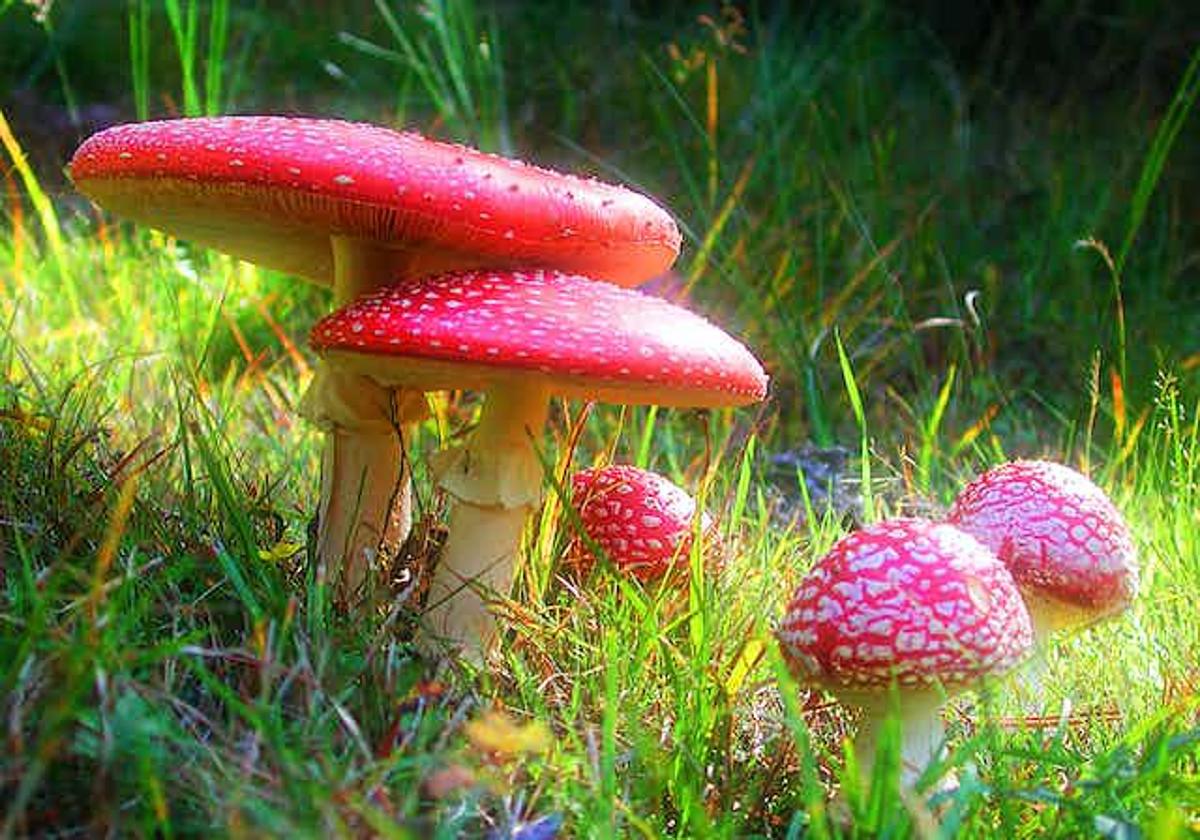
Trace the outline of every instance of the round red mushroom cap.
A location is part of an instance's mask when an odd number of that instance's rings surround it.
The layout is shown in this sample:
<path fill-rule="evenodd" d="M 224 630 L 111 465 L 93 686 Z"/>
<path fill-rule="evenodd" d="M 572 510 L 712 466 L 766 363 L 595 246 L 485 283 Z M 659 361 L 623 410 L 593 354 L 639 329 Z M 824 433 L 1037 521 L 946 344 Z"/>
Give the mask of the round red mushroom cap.
<path fill-rule="evenodd" d="M 334 280 L 330 235 L 362 239 L 414 253 L 409 273 L 415 275 L 471 266 L 541 265 L 579 272 L 630 287 L 666 271 L 678 254 L 681 236 L 671 216 L 651 199 L 629 189 L 547 170 L 469 148 L 368 124 L 275 116 L 238 116 L 145 122 L 116 126 L 85 140 L 68 166 L 77 188 L 107 209 L 172 234 L 260 264 L 329 284 Z"/>
<path fill-rule="evenodd" d="M 605 467 L 578 471 L 572 476 L 572 499 L 585 533 L 598 545 L 618 568 L 643 581 L 658 579 L 674 569 L 685 568 L 694 537 L 696 502 L 689 493 L 663 476 L 651 471 L 628 465 L 610 465 Z M 705 512 L 701 517 L 700 528 L 706 533 L 712 526 L 712 519 Z"/>
<path fill-rule="evenodd" d="M 1012 577 L 995 556 L 971 536 L 947 524 L 912 518 L 878 522 L 842 538 L 815 564 L 798 587 L 777 633 L 786 659 L 800 678 L 842 694 L 873 693 L 895 681 L 903 688 L 939 684 L 948 689 L 962 687 L 987 674 L 1001 672 L 1018 662 L 1032 646 L 1031 620 Z"/>
<path fill-rule="evenodd" d="M 991 549 L 1006 564 L 1019 584 L 1045 597 L 1101 614 L 1119 611 L 1131 603 L 1137 588 L 1136 552 L 1128 525 L 1105 493 L 1084 475 L 1064 465 L 1042 460 L 1019 460 L 1000 465 L 980 475 L 958 495 L 946 519 L 971 534 Z"/>
<path fill-rule="evenodd" d="M 319 321 L 310 333 L 312 347 L 339 367 L 373 377 L 383 384 L 427 390 L 494 388 L 513 381 L 540 382 L 556 395 L 620 403 L 702 407 L 748 404 L 765 398 L 768 379 L 760 364 L 745 346 L 705 319 L 666 301 L 577 275 L 541 269 L 525 271 L 468 271 L 448 273 L 374 291 Z"/>

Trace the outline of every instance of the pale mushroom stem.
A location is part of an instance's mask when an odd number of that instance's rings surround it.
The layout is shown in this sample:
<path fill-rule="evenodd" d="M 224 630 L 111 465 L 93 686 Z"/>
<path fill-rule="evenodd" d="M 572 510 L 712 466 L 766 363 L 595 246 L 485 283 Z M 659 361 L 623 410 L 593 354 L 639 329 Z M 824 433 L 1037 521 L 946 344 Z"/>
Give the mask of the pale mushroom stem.
<path fill-rule="evenodd" d="M 1030 655 L 1022 668 L 1019 681 L 1024 691 L 1023 704 L 1026 710 L 1039 715 L 1046 711 L 1047 703 L 1046 690 L 1050 676 L 1048 654 L 1053 636 L 1061 630 L 1084 627 L 1101 619 L 1093 613 L 1043 595 L 1032 587 L 1021 587 L 1021 594 L 1029 613 L 1033 635 L 1033 647 Z"/>
<path fill-rule="evenodd" d="M 395 433 L 353 433 L 339 427 L 327 433 L 322 465 L 322 497 L 318 512 L 318 540 L 316 553 L 327 580 L 332 577 L 339 603 L 350 604 L 361 600 L 370 570 L 381 553 L 395 552 L 403 542 L 411 528 L 411 483 L 408 479 L 402 452 Z"/>
<path fill-rule="evenodd" d="M 1022 666 L 1018 680 L 1023 695 L 1021 701 L 1026 711 L 1038 715 L 1046 710 L 1046 687 L 1049 676 L 1048 653 L 1051 637 L 1062 625 L 1052 610 L 1038 609 L 1038 605 L 1045 606 L 1046 602 L 1026 590 L 1022 590 L 1030 616 L 1033 633 L 1033 649 Z"/>
<path fill-rule="evenodd" d="M 434 459 L 440 485 L 456 499 L 449 521 L 449 532 L 430 584 L 426 611 L 422 618 L 422 644 L 428 652 L 453 654 L 480 664 L 497 626 L 488 602 L 508 595 L 516 556 L 525 522 L 540 498 L 542 468 L 533 445 L 544 425 L 548 413 L 549 391 L 541 385 L 517 385 L 489 391 L 477 428 L 465 446 L 442 452 Z"/>
<path fill-rule="evenodd" d="M 868 701 L 863 704 L 864 713 L 858 734 L 854 742 L 862 784 L 869 785 L 873 777 L 877 754 L 885 723 L 894 707 L 900 727 L 900 790 L 913 791 L 917 782 L 928 766 L 940 755 L 945 737 L 940 711 L 944 697 L 935 691 L 903 695 L 897 708 L 890 705 L 885 699 Z"/>
<path fill-rule="evenodd" d="M 333 581 L 336 601 L 346 606 L 360 602 L 366 593 L 366 584 L 383 551 L 396 551 L 408 535 L 411 525 L 411 482 L 402 446 L 401 423 L 420 413 L 419 396 L 381 386 L 365 376 L 337 371 L 321 360 L 303 407 L 304 413 L 328 431 L 323 455 L 316 558 L 325 579 Z M 334 305 L 341 308 L 366 293 L 403 277 L 401 252 L 350 237 L 336 236 L 330 240 L 334 261 Z"/>

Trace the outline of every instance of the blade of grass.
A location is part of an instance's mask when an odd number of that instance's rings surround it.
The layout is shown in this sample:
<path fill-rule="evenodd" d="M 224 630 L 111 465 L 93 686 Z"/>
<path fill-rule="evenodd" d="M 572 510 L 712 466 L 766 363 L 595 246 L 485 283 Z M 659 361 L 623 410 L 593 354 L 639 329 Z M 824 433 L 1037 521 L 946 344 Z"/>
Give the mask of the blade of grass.
<path fill-rule="evenodd" d="M 645 421 L 640 434 L 634 462 L 634 465 L 644 469 L 648 468 L 650 459 L 650 450 L 653 443 L 658 414 L 658 406 L 652 405 L 645 410 Z"/>
<path fill-rule="evenodd" d="M 740 464 L 734 498 L 726 526 L 726 532 L 731 535 L 740 527 L 748 499 L 757 441 L 757 434 L 752 434 L 747 440 Z"/>
<path fill-rule="evenodd" d="M 927 420 L 922 427 L 922 437 L 918 463 L 918 479 L 920 488 L 927 493 L 931 488 L 932 465 L 937 443 L 937 437 L 947 408 L 949 404 L 957 369 L 955 365 L 951 364 L 936 398 L 934 406 Z"/>
<path fill-rule="evenodd" d="M 127 0 L 127 18 L 129 46 L 130 76 L 136 117 L 140 122 L 149 119 L 150 107 L 150 33 L 151 3 L 147 0 Z"/>
<path fill-rule="evenodd" d="M 1130 212 L 1124 239 L 1115 260 L 1115 271 L 1118 276 L 1122 273 L 1133 244 L 1141 227 L 1151 198 L 1160 180 L 1167 160 L 1178 136 L 1200 92 L 1200 47 L 1196 47 L 1180 81 L 1174 97 L 1155 134 L 1141 170 L 1130 207 Z"/>
<path fill-rule="evenodd" d="M 875 519 L 874 501 L 871 483 L 870 442 L 863 402 L 850 360 L 845 350 L 839 331 L 835 329 L 834 336 L 841 371 L 846 392 L 851 404 L 853 414 L 860 433 L 860 468 L 861 494 L 864 516 L 868 522 Z"/>
<path fill-rule="evenodd" d="M 163 0 L 179 61 L 181 73 L 181 88 L 185 116 L 200 116 L 202 112 L 201 99 L 196 80 L 196 65 L 199 4 L 193 0 L 185 0 L 185 7 L 181 7 L 180 0 Z"/>
<path fill-rule="evenodd" d="M 229 0 L 212 0 L 209 12 L 208 50 L 205 66 L 205 97 L 204 112 L 208 115 L 217 115 L 223 112 L 222 85 L 225 73 L 229 18 Z"/>
<path fill-rule="evenodd" d="M 82 324 L 83 316 L 74 274 L 68 269 L 68 254 L 57 212 L 30 165 L 22 148 L 12 131 L 3 111 L 0 109 L 0 141 L 19 176 L 26 193 L 36 212 L 58 281 L 67 299 L 69 308 L 75 325 Z"/>

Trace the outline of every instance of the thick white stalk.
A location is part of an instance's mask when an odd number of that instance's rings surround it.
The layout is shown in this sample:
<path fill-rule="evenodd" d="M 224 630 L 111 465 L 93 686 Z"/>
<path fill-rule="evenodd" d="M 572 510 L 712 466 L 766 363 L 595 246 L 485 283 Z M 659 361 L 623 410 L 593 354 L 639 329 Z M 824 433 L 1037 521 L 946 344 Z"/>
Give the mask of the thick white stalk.
<path fill-rule="evenodd" d="M 1033 587 L 1022 587 L 1021 594 L 1029 613 L 1033 634 L 1033 647 L 1030 655 L 1020 670 L 1019 681 L 1023 695 L 1022 704 L 1027 711 L 1040 716 L 1047 711 L 1046 687 L 1050 676 L 1048 657 L 1050 645 L 1055 634 L 1064 630 L 1082 628 L 1102 618 L 1082 608 L 1043 596 Z"/>
<path fill-rule="evenodd" d="M 496 621 L 488 602 L 508 595 L 512 579 L 513 563 L 526 520 L 540 498 L 541 466 L 531 442 L 539 438 L 548 410 L 549 393 L 538 385 L 489 392 L 479 424 L 467 445 L 442 455 L 436 461 L 440 484 L 455 498 L 447 539 L 431 580 L 426 610 L 422 617 L 422 644 L 426 651 L 454 655 L 480 664 L 495 633 Z"/>
<path fill-rule="evenodd" d="M 449 655 L 480 664 L 495 632 L 496 619 L 488 604 L 498 597 L 507 596 L 511 584 L 514 555 L 532 505 L 508 508 L 460 502 L 455 505 L 449 520 L 449 533 L 430 585 L 427 607 L 421 621 L 424 648 L 429 652 Z"/>
<path fill-rule="evenodd" d="M 420 397 L 384 387 L 367 377 L 338 371 L 319 361 L 314 380 L 302 403 L 301 412 L 327 432 L 322 467 L 316 558 L 325 579 L 334 583 L 336 599 L 345 606 L 361 602 L 369 577 L 383 555 L 397 551 L 411 528 L 411 484 L 402 446 L 402 423 L 420 417 Z M 403 275 L 401 254 L 394 250 L 347 237 L 334 237 L 331 243 L 334 259 L 334 304 L 341 307 L 380 286 L 395 282 Z"/>
<path fill-rule="evenodd" d="M 326 579 L 333 581 L 339 603 L 350 604 L 361 602 L 369 574 L 382 556 L 395 555 L 411 528 L 411 487 L 396 433 L 350 433 L 339 427 L 327 433 L 322 465 L 322 498 L 318 513 L 317 555 Z"/>
<path fill-rule="evenodd" d="M 895 712 L 900 728 L 900 782 L 902 791 L 913 792 L 919 778 L 941 753 L 945 737 L 940 711 L 944 698 L 937 691 L 928 690 L 901 695 Z M 873 777 L 880 739 L 891 708 L 885 699 L 864 703 L 864 716 L 854 743 L 862 785 L 869 785 Z"/>

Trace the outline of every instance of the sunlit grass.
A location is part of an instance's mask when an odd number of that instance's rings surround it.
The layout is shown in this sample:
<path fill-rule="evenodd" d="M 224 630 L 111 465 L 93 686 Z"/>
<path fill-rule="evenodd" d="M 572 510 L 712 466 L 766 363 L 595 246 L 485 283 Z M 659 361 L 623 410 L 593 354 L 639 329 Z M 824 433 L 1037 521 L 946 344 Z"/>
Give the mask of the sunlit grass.
<path fill-rule="evenodd" d="M 1194 63 L 1156 140 L 1131 127 L 1114 167 L 1111 145 L 1082 143 L 1074 114 L 1048 114 L 1011 170 L 988 171 L 964 136 L 1003 129 L 968 117 L 954 82 L 916 58 L 931 44 L 868 13 L 860 18 L 805 18 L 805 37 L 785 38 L 781 22 L 722 16 L 645 45 L 608 83 L 606 100 L 556 87 L 564 128 L 600 103 L 626 116 L 612 149 L 568 134 L 556 147 L 565 159 L 652 188 L 679 216 L 689 240 L 678 269 L 690 302 L 744 337 L 768 361 L 775 383 L 766 408 L 709 413 L 564 405 L 546 434 L 547 500 L 525 543 L 505 640 L 487 674 L 432 669 L 411 652 L 394 611 L 338 616 L 307 566 L 303 546 L 316 501 L 320 438 L 294 412 L 311 372 L 305 331 L 327 304 L 325 292 L 118 222 L 42 189 L 3 122 L 8 193 L 0 257 L 0 553 L 1 834 L 77 829 L 98 833 L 442 836 L 514 834 L 520 823 L 559 814 L 567 836 L 1059 836 L 1183 836 L 1200 822 L 1200 512 L 1200 395 L 1185 299 L 1187 232 L 1154 194 L 1196 90 Z M 951 703 L 949 759 L 962 784 L 934 808 L 900 800 L 887 783 L 863 790 L 845 755 L 854 716 L 789 678 L 771 632 L 802 573 L 859 517 L 938 512 L 978 468 L 1015 455 L 1046 455 L 1088 468 L 1129 516 L 1142 560 L 1142 594 L 1131 613 L 1052 647 L 1044 709 L 1031 712 L 1018 674 Z M 576 526 L 560 494 L 570 470 L 609 458 L 659 469 L 695 492 L 719 521 L 725 565 L 711 570 L 696 548 L 683 589 L 634 584 L 602 565 L 582 578 L 563 563 Z M 523 43 L 467 4 L 442 18 L 387 23 L 392 47 L 341 38 L 399 74 L 398 101 L 434 131 L 521 150 L 520 81 L 497 62 Z M 781 489 L 770 480 L 769 457 L 808 440 L 851 448 L 844 486 L 862 508 L 829 509 L 800 477 Z M 190 110 L 214 110 L 246 84 L 197 58 L 228 25 L 173 3 Z M 437 510 L 422 458 L 473 415 L 475 400 L 449 395 L 410 441 L 423 511 Z M 134 88 L 141 108 L 158 82 L 143 69 Z M 904 90 L 886 83 L 906 66 Z"/>

